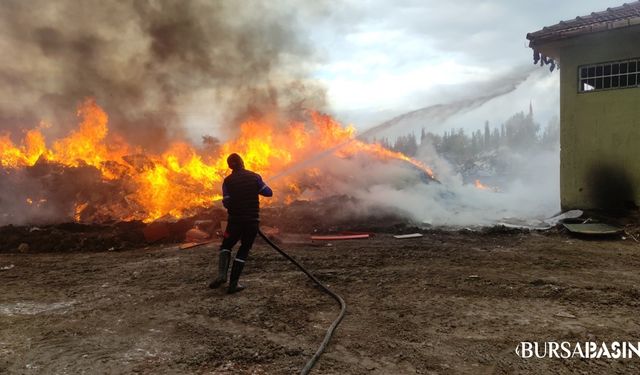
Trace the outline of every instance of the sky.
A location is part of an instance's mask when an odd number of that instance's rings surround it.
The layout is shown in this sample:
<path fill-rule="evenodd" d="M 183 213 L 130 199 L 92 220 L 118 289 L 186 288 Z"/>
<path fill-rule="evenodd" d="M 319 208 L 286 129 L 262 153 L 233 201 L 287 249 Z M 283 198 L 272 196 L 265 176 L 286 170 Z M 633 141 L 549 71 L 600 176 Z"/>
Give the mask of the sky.
<path fill-rule="evenodd" d="M 532 51 L 528 46 L 526 34 L 556 23 L 622 4 L 621 0 L 574 0 L 562 1 L 548 0 L 526 1 L 493 0 L 483 1 L 472 0 L 444 1 L 420 0 L 345 0 L 324 17 L 318 18 L 309 30 L 309 39 L 321 59 L 311 68 L 313 77 L 321 81 L 327 89 L 331 111 L 343 122 L 353 123 L 359 130 L 364 130 L 404 112 L 435 104 L 444 104 L 465 97 L 482 94 L 483 87 L 509 73 L 533 71 L 528 79 L 513 92 L 490 102 L 475 110 L 442 123 L 428 125 L 430 131 L 441 132 L 450 128 L 479 128 L 487 121 L 496 126 L 518 111 L 528 111 L 529 103 L 533 105 L 537 121 L 544 126 L 559 115 L 559 71 L 549 72 L 548 67 L 533 68 Z"/>

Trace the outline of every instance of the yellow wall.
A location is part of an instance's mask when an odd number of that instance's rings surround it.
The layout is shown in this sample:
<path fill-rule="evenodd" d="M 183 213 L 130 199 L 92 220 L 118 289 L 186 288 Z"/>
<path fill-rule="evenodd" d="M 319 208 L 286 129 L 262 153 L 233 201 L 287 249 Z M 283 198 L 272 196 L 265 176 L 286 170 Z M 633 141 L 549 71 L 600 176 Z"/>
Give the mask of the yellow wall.
<path fill-rule="evenodd" d="M 578 93 L 578 67 L 582 65 L 640 57 L 640 25 L 623 29 L 606 31 L 565 40 L 544 46 L 540 49 L 550 55 L 559 57 L 560 62 L 561 134 L 561 165 L 560 170 L 561 192 L 561 204 L 564 209 L 581 208 L 617 208 L 600 206 L 612 206 L 630 200 L 640 207 L 640 87 L 582 93 Z M 602 202 L 602 194 L 613 199 L 611 202 Z M 603 182 L 606 186 L 603 192 Z"/>

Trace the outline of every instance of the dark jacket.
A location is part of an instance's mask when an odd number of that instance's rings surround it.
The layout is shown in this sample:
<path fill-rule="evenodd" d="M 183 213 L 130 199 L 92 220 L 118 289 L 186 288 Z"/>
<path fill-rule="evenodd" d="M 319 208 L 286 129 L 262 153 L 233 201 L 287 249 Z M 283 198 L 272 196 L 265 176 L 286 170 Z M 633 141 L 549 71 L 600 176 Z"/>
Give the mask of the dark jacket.
<path fill-rule="evenodd" d="M 228 210 L 228 222 L 255 222 L 259 221 L 259 200 L 258 195 L 262 195 L 270 198 L 273 194 L 272 190 L 263 182 L 260 175 L 251 171 L 244 169 L 236 169 L 228 176 L 224 180 L 222 188 L 223 192 L 223 205 Z"/>

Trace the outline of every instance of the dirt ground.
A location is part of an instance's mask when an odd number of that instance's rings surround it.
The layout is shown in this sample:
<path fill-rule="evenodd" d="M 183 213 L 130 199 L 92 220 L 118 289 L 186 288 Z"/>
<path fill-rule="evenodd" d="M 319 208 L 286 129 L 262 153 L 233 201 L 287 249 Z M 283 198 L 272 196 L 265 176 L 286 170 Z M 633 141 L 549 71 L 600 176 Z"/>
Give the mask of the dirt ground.
<path fill-rule="evenodd" d="M 281 245 L 345 299 L 349 311 L 313 374 L 443 374 L 640 373 L 638 360 L 519 359 L 513 351 L 520 341 L 640 341 L 640 244 L 632 240 L 580 240 L 557 231 L 538 233 L 493 231 L 483 232 L 457 231 L 429 231 L 420 239 L 397 240 L 385 233 L 368 240 L 314 244 L 292 236 Z M 213 270 L 216 245 L 184 250 L 168 245 L 118 251 L 58 253 L 0 253 L 0 272 L 0 373 L 23 374 L 139 373 L 158 374 L 297 374 L 315 350 L 338 311 L 335 302 L 312 285 L 303 274 L 258 239 L 242 278 L 248 289 L 232 297 L 205 287 Z"/>

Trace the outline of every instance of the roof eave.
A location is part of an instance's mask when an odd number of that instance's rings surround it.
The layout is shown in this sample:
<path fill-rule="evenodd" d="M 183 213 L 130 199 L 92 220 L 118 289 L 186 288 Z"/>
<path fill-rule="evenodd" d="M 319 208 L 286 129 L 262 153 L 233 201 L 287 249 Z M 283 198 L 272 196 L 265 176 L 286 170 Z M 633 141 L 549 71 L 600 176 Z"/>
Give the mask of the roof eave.
<path fill-rule="evenodd" d="M 530 41 L 529 46 L 532 48 L 538 48 L 547 43 L 555 41 L 574 37 L 589 34 L 610 30 L 624 28 L 637 25 L 640 25 L 640 16 L 621 20 L 602 22 L 583 27 L 553 31 L 548 31 L 544 29 L 531 33 L 527 34 L 526 38 Z"/>

